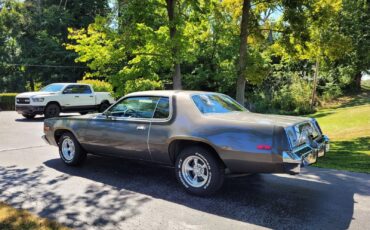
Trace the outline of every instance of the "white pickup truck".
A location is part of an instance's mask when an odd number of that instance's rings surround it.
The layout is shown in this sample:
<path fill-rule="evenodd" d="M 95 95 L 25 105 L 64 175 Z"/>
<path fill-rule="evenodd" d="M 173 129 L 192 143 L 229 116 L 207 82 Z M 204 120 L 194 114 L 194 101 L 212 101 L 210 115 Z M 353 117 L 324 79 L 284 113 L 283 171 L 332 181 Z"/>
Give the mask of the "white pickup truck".
<path fill-rule="evenodd" d="M 59 116 L 60 112 L 78 112 L 81 114 L 85 114 L 91 111 L 97 111 L 101 112 L 108 108 L 114 101 L 109 92 L 94 92 L 93 88 L 88 84 L 70 83 L 56 83 L 48 85 L 37 92 L 29 92 L 18 94 L 15 100 L 15 110 L 26 118 L 29 119 L 33 118 L 38 114 L 43 114 L 47 118 Z"/>

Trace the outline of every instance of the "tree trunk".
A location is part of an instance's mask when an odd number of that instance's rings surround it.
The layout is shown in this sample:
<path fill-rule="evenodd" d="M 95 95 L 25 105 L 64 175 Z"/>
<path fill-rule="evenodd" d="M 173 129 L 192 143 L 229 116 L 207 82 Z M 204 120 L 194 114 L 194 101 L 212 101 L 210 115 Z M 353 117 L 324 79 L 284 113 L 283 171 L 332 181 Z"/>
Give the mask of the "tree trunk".
<path fill-rule="evenodd" d="M 32 74 L 29 78 L 30 88 L 31 91 L 35 91 L 35 87 L 34 80 L 32 76 Z"/>
<path fill-rule="evenodd" d="M 181 67 L 180 63 L 178 59 L 178 49 L 175 38 L 176 36 L 177 31 L 176 26 L 176 14 L 175 12 L 176 0 L 166 0 L 167 6 L 167 10 L 169 22 L 169 26 L 170 38 L 172 42 L 172 46 L 171 50 L 172 56 L 174 62 L 173 65 L 174 69 L 173 78 L 173 89 L 182 89 L 181 72 Z"/>
<path fill-rule="evenodd" d="M 237 64 L 237 78 L 236 95 L 236 99 L 240 104 L 244 105 L 245 103 L 245 96 L 246 74 L 247 52 L 248 25 L 250 9 L 250 0 L 244 0 L 243 2 L 242 17 L 240 28 L 240 35 L 239 54 Z"/>
<path fill-rule="evenodd" d="M 355 75 L 355 81 L 354 79 L 355 83 L 354 81 L 355 84 L 355 88 L 356 92 L 360 92 L 361 90 L 361 84 L 362 74 L 363 73 L 359 72 Z"/>
<path fill-rule="evenodd" d="M 316 61 L 315 65 L 315 69 L 313 83 L 313 87 L 312 91 L 311 102 L 310 106 L 311 110 L 312 110 L 315 104 L 316 98 L 316 93 L 317 83 L 319 71 L 319 58 L 317 58 Z"/>

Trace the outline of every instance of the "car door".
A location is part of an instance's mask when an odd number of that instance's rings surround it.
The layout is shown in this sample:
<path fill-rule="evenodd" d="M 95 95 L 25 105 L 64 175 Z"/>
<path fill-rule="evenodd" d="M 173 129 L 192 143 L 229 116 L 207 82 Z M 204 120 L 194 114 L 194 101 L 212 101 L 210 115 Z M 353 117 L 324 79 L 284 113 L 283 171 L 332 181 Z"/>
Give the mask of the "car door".
<path fill-rule="evenodd" d="M 85 128 L 81 142 L 88 151 L 99 154 L 103 154 L 143 160 L 151 160 L 147 142 L 151 119 L 152 119 L 159 97 L 143 96 L 139 96 L 133 97 L 124 98 L 113 106 L 106 112 L 108 114 L 98 116 L 94 119 L 90 120 L 88 124 Z"/>
<path fill-rule="evenodd" d="M 62 99 L 60 101 L 61 104 L 64 109 L 69 109 L 75 107 L 79 103 L 78 98 L 78 89 L 77 85 L 69 85 L 67 86 L 66 86 L 61 95 Z"/>
<path fill-rule="evenodd" d="M 85 109 L 91 107 L 93 107 L 95 103 L 95 99 L 92 91 L 89 85 L 69 85 L 64 89 L 63 94 L 63 101 L 65 102 L 64 106 L 68 109 Z"/>
<path fill-rule="evenodd" d="M 173 104 L 171 101 L 172 99 L 168 97 L 161 97 L 158 102 L 156 108 L 150 127 L 148 142 L 150 153 L 153 161 L 154 161 L 166 164 L 171 164 L 170 159 L 168 153 L 168 140 L 170 137 L 170 135 L 174 129 L 172 126 L 173 122 L 171 122 L 173 118 Z"/>
<path fill-rule="evenodd" d="M 94 108 L 95 106 L 95 97 L 93 92 L 90 86 L 88 85 L 79 85 L 79 100 L 81 104 L 80 106 L 83 106 L 87 108 Z"/>

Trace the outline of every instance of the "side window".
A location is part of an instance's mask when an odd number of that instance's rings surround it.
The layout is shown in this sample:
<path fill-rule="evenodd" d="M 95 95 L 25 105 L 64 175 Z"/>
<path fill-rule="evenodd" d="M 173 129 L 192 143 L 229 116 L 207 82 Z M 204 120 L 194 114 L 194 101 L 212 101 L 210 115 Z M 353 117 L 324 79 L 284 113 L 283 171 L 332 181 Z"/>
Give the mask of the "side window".
<path fill-rule="evenodd" d="M 161 97 L 157 105 L 155 113 L 153 118 L 164 119 L 168 118 L 169 116 L 169 109 L 170 111 L 169 102 L 169 98 L 167 97 Z"/>
<path fill-rule="evenodd" d="M 159 97 L 129 97 L 119 102 L 112 107 L 109 111 L 111 114 L 111 116 L 119 117 L 136 118 L 152 118 L 156 106 L 159 99 Z"/>
<path fill-rule="evenodd" d="M 77 85 L 70 85 L 68 86 L 67 86 L 63 92 L 65 94 L 78 94 L 80 90 L 79 91 L 79 86 Z"/>
<path fill-rule="evenodd" d="M 92 92 L 90 87 L 86 85 L 69 85 L 71 86 L 67 86 L 65 90 L 62 92 L 65 94 L 91 94 Z"/>
<path fill-rule="evenodd" d="M 82 95 L 83 94 L 91 94 L 92 93 L 91 88 L 87 85 L 81 85 L 80 87 Z"/>

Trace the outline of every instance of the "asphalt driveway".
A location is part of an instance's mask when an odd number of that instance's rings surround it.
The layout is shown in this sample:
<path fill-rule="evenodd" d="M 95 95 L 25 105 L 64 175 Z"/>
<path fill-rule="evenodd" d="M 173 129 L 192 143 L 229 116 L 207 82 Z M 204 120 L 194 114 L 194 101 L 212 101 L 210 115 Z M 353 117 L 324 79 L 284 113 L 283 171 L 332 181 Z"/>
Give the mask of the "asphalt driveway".
<path fill-rule="evenodd" d="M 370 225 L 370 175 L 358 173 L 308 167 L 299 176 L 277 175 L 257 175 L 240 178 L 229 178 L 220 192 L 215 196 L 208 198 L 201 198 L 187 195 L 178 184 L 172 169 L 119 159 L 90 156 L 82 167 L 67 167 L 59 160 L 57 148 L 48 146 L 41 140 L 43 121 L 40 117 L 28 122 L 14 112 L 0 112 L 0 200 L 19 208 L 25 208 L 41 216 L 51 218 L 76 229 L 231 229 L 256 229 L 262 228 L 285 229 L 363 229 Z"/>

